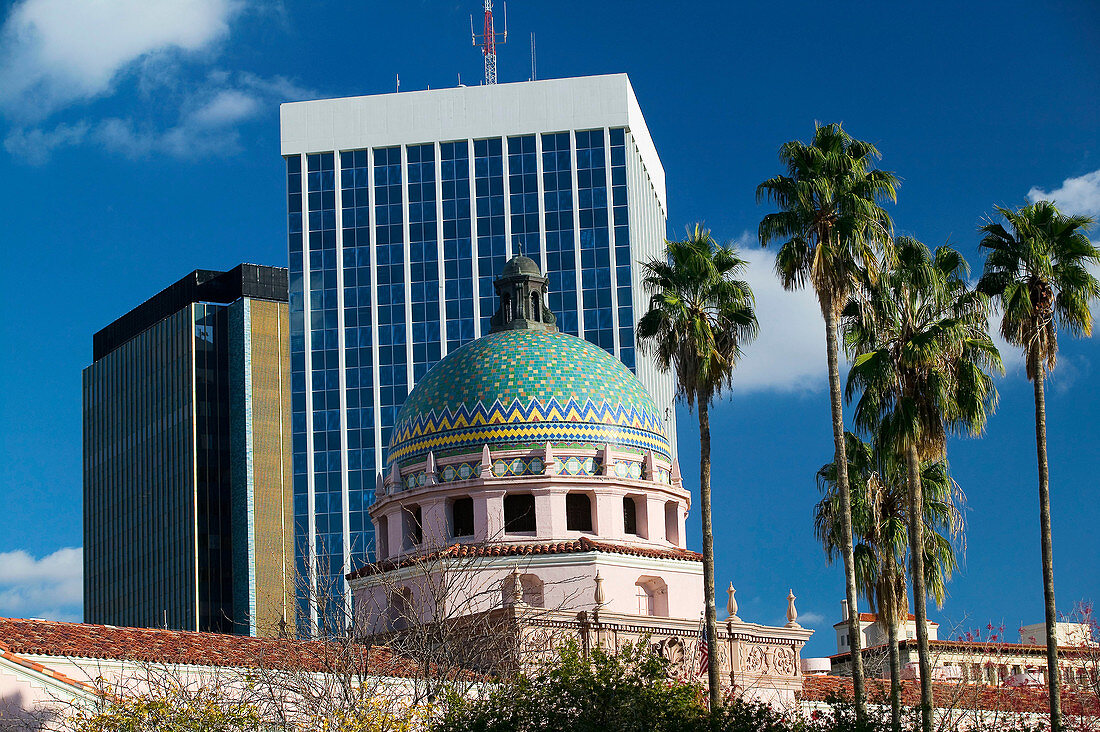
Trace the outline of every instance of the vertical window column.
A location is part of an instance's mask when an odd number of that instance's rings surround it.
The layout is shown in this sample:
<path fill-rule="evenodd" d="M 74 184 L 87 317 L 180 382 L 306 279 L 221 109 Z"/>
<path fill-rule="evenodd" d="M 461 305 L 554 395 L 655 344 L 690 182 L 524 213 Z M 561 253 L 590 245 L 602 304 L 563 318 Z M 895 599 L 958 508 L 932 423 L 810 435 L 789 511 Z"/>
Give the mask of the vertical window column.
<path fill-rule="evenodd" d="M 367 150 L 357 150 L 340 153 L 344 336 L 347 439 L 349 540 L 352 556 L 363 556 L 371 543 L 372 525 L 366 510 L 374 491 L 376 470 L 375 457 L 371 289 L 370 207 L 369 202 L 370 175 Z"/>
<path fill-rule="evenodd" d="M 634 317 L 632 287 L 632 263 L 628 207 L 627 180 L 625 150 L 625 131 L 621 128 L 610 130 L 611 195 L 610 202 L 612 214 L 615 278 L 617 306 L 617 321 L 620 359 L 632 372 L 636 371 L 634 343 Z"/>
<path fill-rule="evenodd" d="M 411 145 L 406 148 L 410 263 L 410 298 L 412 306 L 412 336 L 414 384 L 441 358 L 440 345 L 438 267 L 439 245 L 437 239 L 435 146 L 431 144 Z"/>
<path fill-rule="evenodd" d="M 557 319 L 560 330 L 574 335 L 578 334 L 577 290 L 571 161 L 569 132 L 542 135 L 542 157 L 544 201 L 544 228 L 546 244 L 546 275 L 549 280 L 548 306 Z"/>
<path fill-rule="evenodd" d="M 343 583 L 343 505 L 340 413 L 337 256 L 336 236 L 335 165 L 333 152 L 307 155 L 307 189 L 309 276 L 309 327 L 311 370 L 309 387 L 312 398 L 311 420 L 313 440 L 314 500 L 313 510 L 315 520 L 318 595 L 334 603 L 338 602 Z M 323 609 L 329 618 L 339 615 L 339 604 Z"/>
<path fill-rule="evenodd" d="M 474 338 L 474 289 L 471 227 L 469 147 L 467 141 L 444 143 L 440 145 L 440 168 L 443 216 L 443 252 L 445 292 L 447 350 L 452 351 Z"/>
<path fill-rule="evenodd" d="M 495 292 L 492 281 L 502 272 L 506 257 L 503 166 L 502 143 L 500 137 L 474 141 L 474 165 L 476 200 L 478 276 L 478 295 L 480 303 L 480 334 L 488 333 L 490 319 L 495 311 Z"/>
<path fill-rule="evenodd" d="M 393 147 L 374 150 L 374 176 L 378 338 L 380 399 L 378 412 L 383 452 L 382 465 L 386 462 L 389 442 L 396 415 L 408 392 L 407 366 L 403 223 L 401 156 L 401 147 Z"/>
<path fill-rule="evenodd" d="M 576 131 L 578 203 L 579 208 L 584 337 L 610 352 L 614 352 L 613 313 L 611 294 L 611 271 L 607 197 L 607 174 L 603 130 Z"/>
<path fill-rule="evenodd" d="M 304 578 L 311 576 L 308 558 L 311 544 L 310 529 L 309 463 L 311 456 L 308 447 L 307 421 L 309 417 L 307 401 L 306 337 L 306 296 L 305 285 L 308 259 L 304 253 L 302 157 L 298 155 L 286 156 L 289 270 L 289 315 L 290 321 L 292 468 L 293 481 L 294 537 L 297 576 Z M 303 621 L 310 616 L 308 599 L 303 592 L 299 594 L 297 617 Z"/>
<path fill-rule="evenodd" d="M 508 165 L 512 250 L 513 255 L 518 255 L 521 248 L 523 254 L 537 261 L 539 257 L 539 219 L 537 165 L 534 135 L 508 138 Z"/>

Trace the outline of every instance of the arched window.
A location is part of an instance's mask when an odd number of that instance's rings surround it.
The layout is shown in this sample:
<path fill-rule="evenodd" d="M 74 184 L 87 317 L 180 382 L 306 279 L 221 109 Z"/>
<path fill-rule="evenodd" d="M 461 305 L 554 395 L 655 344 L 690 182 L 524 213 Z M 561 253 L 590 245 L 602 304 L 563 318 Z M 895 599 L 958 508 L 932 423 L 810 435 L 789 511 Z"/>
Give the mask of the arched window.
<path fill-rule="evenodd" d="M 636 585 L 639 589 L 637 595 L 639 607 L 638 614 L 659 617 L 669 617 L 667 582 L 656 576 L 644 575 L 638 578 Z"/>
<path fill-rule="evenodd" d="M 464 497 L 453 500 L 451 507 L 451 516 L 452 536 L 457 537 L 473 536 L 474 532 L 474 518 L 473 499 L 470 497 Z"/>
<path fill-rule="evenodd" d="M 505 533 L 534 532 L 536 528 L 535 505 L 534 496 L 530 494 L 510 494 L 505 496 L 504 503 Z"/>
<path fill-rule="evenodd" d="M 506 293 L 501 295 L 501 304 L 504 323 L 508 323 L 513 319 L 511 298 L 509 294 Z"/>
<path fill-rule="evenodd" d="M 668 501 L 665 505 L 665 537 L 667 541 L 677 546 L 681 545 L 681 541 L 679 529 L 679 504 L 675 501 Z"/>
<path fill-rule="evenodd" d="M 626 496 L 623 499 L 624 531 L 627 535 L 638 535 L 637 518 L 637 513 L 635 500 L 632 497 Z"/>
<path fill-rule="evenodd" d="M 540 295 L 537 291 L 531 293 L 531 319 L 537 321 L 541 321 L 540 302 Z"/>
<path fill-rule="evenodd" d="M 422 513 L 419 505 L 413 505 L 404 507 L 404 548 L 407 550 L 412 548 L 421 544 L 423 540 Z"/>
<path fill-rule="evenodd" d="M 587 494 L 579 493 L 567 493 L 566 498 L 566 528 L 571 531 L 592 532 L 593 528 L 591 499 Z"/>
<path fill-rule="evenodd" d="M 389 557 L 388 540 L 388 517 L 383 515 L 379 517 L 377 527 L 376 550 L 376 559 L 380 560 Z"/>

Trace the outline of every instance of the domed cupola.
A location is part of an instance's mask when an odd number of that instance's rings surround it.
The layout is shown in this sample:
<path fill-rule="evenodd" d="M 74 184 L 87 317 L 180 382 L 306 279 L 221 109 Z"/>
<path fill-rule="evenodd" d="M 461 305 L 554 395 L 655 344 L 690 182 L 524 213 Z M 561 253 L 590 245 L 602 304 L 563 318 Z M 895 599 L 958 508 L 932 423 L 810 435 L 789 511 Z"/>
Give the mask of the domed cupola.
<path fill-rule="evenodd" d="M 491 332 L 522 329 L 557 330 L 555 316 L 544 304 L 544 297 L 547 291 L 548 279 L 542 276 L 537 264 L 531 259 L 521 254 L 507 262 L 500 277 L 493 283 L 500 302 L 498 309 L 490 320 Z"/>
<path fill-rule="evenodd" d="M 454 351 L 433 367 L 413 389 L 396 418 L 389 450 L 389 464 L 403 470 L 432 454 L 435 460 L 464 453 L 479 454 L 485 445 L 493 450 L 574 446 L 604 447 L 611 445 L 642 457 L 651 451 L 669 462 L 672 451 L 663 430 L 663 416 L 639 379 L 619 360 L 589 341 L 558 331 L 553 314 L 544 305 L 547 282 L 532 259 L 519 255 L 508 262 L 495 283 L 500 303 L 490 333 Z M 541 458 L 527 468 L 542 471 Z"/>

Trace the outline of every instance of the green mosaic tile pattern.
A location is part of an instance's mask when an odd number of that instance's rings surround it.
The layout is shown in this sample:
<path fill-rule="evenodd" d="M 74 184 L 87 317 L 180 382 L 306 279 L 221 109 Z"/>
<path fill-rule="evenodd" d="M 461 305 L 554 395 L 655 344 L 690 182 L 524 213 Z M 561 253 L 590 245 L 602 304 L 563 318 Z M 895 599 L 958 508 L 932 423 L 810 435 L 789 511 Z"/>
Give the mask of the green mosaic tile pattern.
<path fill-rule="evenodd" d="M 404 462 L 431 449 L 459 448 L 459 436 L 472 429 L 480 436 L 496 425 L 506 441 L 522 424 L 524 438 L 538 437 L 529 433 L 533 424 L 547 427 L 547 440 L 562 441 L 569 430 L 582 425 L 601 425 L 601 437 L 611 434 L 610 442 L 627 444 L 669 453 L 661 414 L 644 386 L 623 364 L 598 346 L 569 334 L 554 331 L 516 330 L 490 334 L 470 343 L 447 356 L 427 373 L 409 396 L 397 418 L 390 447 L 391 458 Z M 597 435 L 596 431 L 577 433 L 582 443 L 584 434 Z"/>

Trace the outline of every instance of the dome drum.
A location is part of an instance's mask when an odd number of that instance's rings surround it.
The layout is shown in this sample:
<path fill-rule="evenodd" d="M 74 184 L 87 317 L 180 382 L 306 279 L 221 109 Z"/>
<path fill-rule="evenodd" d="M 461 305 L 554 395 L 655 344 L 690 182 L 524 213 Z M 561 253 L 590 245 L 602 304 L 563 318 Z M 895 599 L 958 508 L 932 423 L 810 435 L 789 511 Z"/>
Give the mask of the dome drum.
<path fill-rule="evenodd" d="M 549 445 L 536 449 L 513 449 L 493 450 L 487 462 L 483 451 L 475 454 L 463 452 L 437 460 L 434 453 L 429 454 L 428 459 L 408 464 L 402 469 L 393 470 L 379 485 L 379 497 L 440 484 L 460 483 L 482 479 L 541 478 L 593 478 L 643 482 L 669 486 L 679 481 L 677 470 L 667 458 L 651 452 L 644 454 L 621 450 L 610 451 L 609 446 L 599 449 L 576 445 L 555 447 Z"/>

